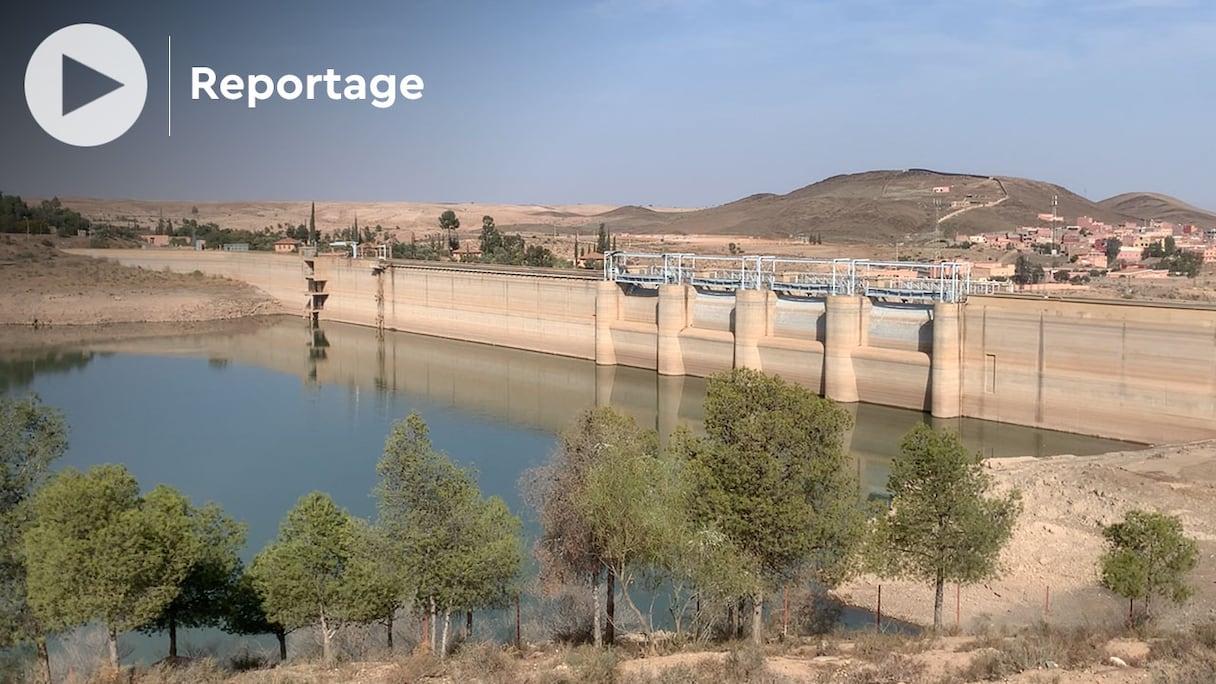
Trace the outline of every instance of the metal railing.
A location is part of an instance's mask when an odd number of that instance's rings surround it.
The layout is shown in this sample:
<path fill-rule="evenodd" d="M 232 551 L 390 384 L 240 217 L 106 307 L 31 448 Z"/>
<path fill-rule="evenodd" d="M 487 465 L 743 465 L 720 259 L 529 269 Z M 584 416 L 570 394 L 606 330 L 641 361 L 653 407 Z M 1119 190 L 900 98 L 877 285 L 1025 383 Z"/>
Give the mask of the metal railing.
<path fill-rule="evenodd" d="M 820 297 L 830 295 L 856 295 L 905 301 L 929 301 L 962 302 L 971 294 L 988 294 L 1012 290 L 1008 283 L 971 279 L 971 264 L 967 262 L 934 262 L 873 261 L 866 259 L 826 259 L 739 255 L 729 256 L 701 255 L 686 253 L 646 253 L 612 252 L 604 256 L 604 280 L 644 287 L 655 287 L 666 284 L 687 285 L 711 291 L 755 290 L 764 289 L 795 296 Z"/>

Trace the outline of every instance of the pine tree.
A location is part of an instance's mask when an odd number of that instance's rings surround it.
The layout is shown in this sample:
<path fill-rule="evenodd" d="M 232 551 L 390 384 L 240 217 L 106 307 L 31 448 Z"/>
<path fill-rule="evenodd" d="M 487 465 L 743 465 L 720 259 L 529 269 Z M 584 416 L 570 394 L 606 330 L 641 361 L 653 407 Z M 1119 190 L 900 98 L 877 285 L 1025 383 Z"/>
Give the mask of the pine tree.
<path fill-rule="evenodd" d="M 169 657 L 177 657 L 177 628 L 219 627 L 227 614 L 227 606 L 241 570 L 239 552 L 245 543 L 246 524 L 237 522 L 225 515 L 217 504 L 210 503 L 200 508 L 189 507 L 186 512 L 191 522 L 192 532 L 202 552 L 183 580 L 178 594 L 153 621 L 141 627 L 140 631 L 150 634 L 166 631 L 169 637 Z"/>
<path fill-rule="evenodd" d="M 1163 597 L 1182 605 L 1194 590 L 1185 584 L 1184 577 L 1198 562 L 1198 548 L 1195 540 L 1185 535 L 1179 517 L 1170 515 L 1133 510 L 1126 513 L 1124 521 L 1105 527 L 1102 532 L 1109 546 L 1099 561 L 1102 585 L 1129 600 L 1129 605 L 1136 599 L 1144 599 L 1144 615 L 1150 615 L 1150 604 L 1154 595 Z"/>
<path fill-rule="evenodd" d="M 65 629 L 98 620 L 105 626 L 109 639 L 110 665 L 118 668 L 117 636 L 120 632 L 138 628 L 155 619 L 179 594 L 181 583 L 203 552 L 188 514 L 188 501 L 173 489 L 162 484 L 141 498 L 135 479 L 122 466 L 102 465 L 83 473 L 70 468 L 60 472 L 35 496 L 33 524 L 24 536 L 30 604 L 37 618 L 51 629 Z"/>
<path fill-rule="evenodd" d="M 597 554 L 609 578 L 609 593 L 614 593 L 613 585 L 619 587 L 622 598 L 644 632 L 651 632 L 650 620 L 635 604 L 629 591 L 635 577 L 664 565 L 666 553 L 684 541 L 684 511 L 681 507 L 677 465 L 660 450 L 657 431 L 642 429 L 630 418 L 620 414 L 610 407 L 594 408 L 592 421 L 609 424 L 596 429 L 615 434 L 595 450 L 596 459 L 587 472 L 583 489 L 576 492 L 575 504 L 589 530 Z M 609 629 L 615 624 L 615 615 L 608 614 Z M 609 632 L 605 640 L 611 644 L 614 636 Z"/>
<path fill-rule="evenodd" d="M 857 486 L 842 439 L 852 420 L 845 410 L 807 389 L 752 369 L 735 369 L 710 377 L 705 404 L 707 439 L 681 438 L 691 488 L 690 505 L 694 525 L 721 535 L 751 578 L 752 639 L 762 641 L 762 608 L 765 591 L 794 576 L 809 573 L 818 584 L 830 587 L 842 579 L 861 534 L 861 515 L 857 505 Z"/>
<path fill-rule="evenodd" d="M 284 625 L 269 618 L 265 611 L 262 598 L 254 586 L 252 577 L 242 568 L 237 573 L 238 577 L 229 595 L 221 628 L 230 634 L 249 635 L 273 634 L 278 642 L 280 661 L 285 661 L 287 657 L 286 637 L 289 631 Z"/>
<path fill-rule="evenodd" d="M 23 643 L 34 642 L 38 655 L 41 681 L 49 683 L 51 677 L 45 631 L 30 609 L 27 594 L 27 568 L 21 537 L 32 523 L 31 497 L 48 476 L 51 465 L 66 452 L 68 429 L 61 412 L 40 402 L 36 395 L 20 400 L 0 396 L 0 487 L 0 649 Z"/>
<path fill-rule="evenodd" d="M 290 630 L 310 624 L 317 624 L 322 638 L 322 658 L 327 667 L 334 663 L 334 655 L 332 641 L 342 623 L 360 611 L 361 606 L 350 606 L 346 570 L 352 556 L 356 522 L 326 494 L 313 492 L 300 499 L 281 524 L 278 537 L 256 556 L 249 571 L 254 587 L 262 598 L 266 617 Z"/>
<path fill-rule="evenodd" d="M 402 593 L 430 610 L 433 625 L 443 615 L 442 639 L 438 639 L 438 629 L 431 631 L 435 649 L 442 658 L 446 655 L 451 613 L 500 605 L 510 593 L 509 588 L 523 563 L 518 538 L 520 523 L 498 498 L 482 499 L 471 472 L 456 465 L 446 455 L 433 449 L 426 423 L 418 413 L 413 413 L 393 426 L 377 469 L 380 480 L 376 488 L 381 528 L 401 574 Z"/>
<path fill-rule="evenodd" d="M 871 541 L 870 565 L 882 575 L 908 577 L 931 582 L 935 590 L 934 629 L 941 628 L 945 582 L 972 583 L 987 579 L 996 573 L 1000 551 L 1010 537 L 1021 507 L 1017 491 L 1000 496 L 991 495 L 992 481 L 982 464 L 982 454 L 966 450 L 956 432 L 936 432 L 921 422 L 903 438 L 900 455 L 893 460 L 887 487 L 891 497 L 891 514 L 877 518 Z"/>

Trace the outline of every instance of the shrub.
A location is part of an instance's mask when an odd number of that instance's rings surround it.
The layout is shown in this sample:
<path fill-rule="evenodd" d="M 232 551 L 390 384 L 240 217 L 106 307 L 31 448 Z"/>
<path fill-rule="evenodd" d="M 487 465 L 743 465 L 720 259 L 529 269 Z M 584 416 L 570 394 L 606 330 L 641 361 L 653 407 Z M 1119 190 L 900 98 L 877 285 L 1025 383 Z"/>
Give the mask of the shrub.
<path fill-rule="evenodd" d="M 899 654 L 888 654 L 872 666 L 849 669 L 837 672 L 823 673 L 819 678 L 820 682 L 835 684 L 895 684 L 904 682 L 923 681 L 927 668 L 925 664 Z"/>
<path fill-rule="evenodd" d="M 1076 669 L 1106 660 L 1105 645 L 1111 635 L 1105 632 L 1084 627 L 1068 628 L 1057 628 L 1044 624 L 1003 639 L 989 639 L 986 646 L 977 651 L 970 665 L 963 674 L 969 681 L 1009 677 L 1028 670 L 1057 667 L 1064 669 Z"/>
<path fill-rule="evenodd" d="M 236 672 L 243 672 L 251 670 L 263 669 L 269 665 L 269 660 L 265 654 L 261 653 L 256 653 L 245 648 L 231 656 L 229 663 L 229 668 Z"/>
<path fill-rule="evenodd" d="M 227 679 L 228 673 L 213 660 L 209 658 L 190 660 L 180 660 L 176 663 L 164 662 L 156 664 L 132 680 L 139 684 L 219 684 Z"/>
<path fill-rule="evenodd" d="M 519 679 L 516 669 L 516 660 L 501 646 L 491 643 L 469 644 L 462 644 L 450 662 L 450 674 L 457 682 L 476 682 L 488 684 L 508 684 Z"/>
<path fill-rule="evenodd" d="M 747 642 L 728 653 L 723 663 L 724 675 L 719 681 L 733 682 L 738 681 L 744 682 L 759 681 L 766 671 L 764 651 L 761 647 L 751 642 Z"/>
<path fill-rule="evenodd" d="M 582 646 L 572 650 L 567 657 L 567 664 L 573 669 L 575 676 L 574 681 L 586 684 L 614 684 L 617 680 L 616 666 L 619 660 L 618 654 L 612 649 L 599 649 L 589 646 Z"/>

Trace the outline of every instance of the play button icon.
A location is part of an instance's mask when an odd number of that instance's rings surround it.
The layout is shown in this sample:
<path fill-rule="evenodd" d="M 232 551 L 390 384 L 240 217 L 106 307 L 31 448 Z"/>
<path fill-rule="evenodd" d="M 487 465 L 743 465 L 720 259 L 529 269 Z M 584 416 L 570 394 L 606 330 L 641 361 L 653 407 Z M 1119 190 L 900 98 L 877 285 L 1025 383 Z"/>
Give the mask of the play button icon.
<path fill-rule="evenodd" d="M 64 116 L 123 86 L 121 82 L 107 76 L 64 54 L 62 58 L 62 115 Z"/>
<path fill-rule="evenodd" d="M 106 27 L 94 24 L 75 24 L 61 29 L 47 37 L 32 54 L 26 70 L 25 89 L 27 104 L 35 120 L 51 136 L 70 145 L 89 147 L 105 144 L 119 137 L 131 127 L 141 114 L 147 94 L 147 78 L 143 62 L 134 46 L 120 34 Z"/>

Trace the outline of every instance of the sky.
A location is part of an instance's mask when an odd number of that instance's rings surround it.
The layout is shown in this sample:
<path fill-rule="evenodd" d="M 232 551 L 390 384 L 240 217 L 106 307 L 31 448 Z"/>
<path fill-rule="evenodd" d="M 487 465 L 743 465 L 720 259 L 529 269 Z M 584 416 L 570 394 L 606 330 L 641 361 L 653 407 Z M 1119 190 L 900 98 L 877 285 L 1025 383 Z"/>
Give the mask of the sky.
<path fill-rule="evenodd" d="M 24 1 L 6 11 L 0 54 L 0 191 L 25 195 L 196 200 L 428 201 L 539 204 L 597 203 L 705 207 L 761 192 L 785 193 L 834 174 L 913 167 L 1054 181 L 1095 200 L 1128 191 L 1159 191 L 1216 210 L 1216 3 L 1209 0 L 748 0 L 449 1 L 84 3 Z M 83 22 L 104 24 L 124 34 L 140 52 L 148 73 L 148 97 L 141 116 L 125 135 L 100 147 L 74 148 L 45 135 L 29 113 L 23 87 L 27 61 L 42 39 L 60 27 Z M 367 101 L 275 100 L 250 109 L 242 102 L 191 99 L 191 67 L 209 66 L 219 74 L 301 75 L 314 73 L 420 75 L 424 97 L 379 110 Z M 172 36 L 172 72 L 165 62 Z"/>

